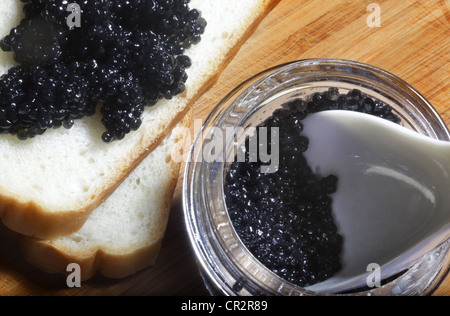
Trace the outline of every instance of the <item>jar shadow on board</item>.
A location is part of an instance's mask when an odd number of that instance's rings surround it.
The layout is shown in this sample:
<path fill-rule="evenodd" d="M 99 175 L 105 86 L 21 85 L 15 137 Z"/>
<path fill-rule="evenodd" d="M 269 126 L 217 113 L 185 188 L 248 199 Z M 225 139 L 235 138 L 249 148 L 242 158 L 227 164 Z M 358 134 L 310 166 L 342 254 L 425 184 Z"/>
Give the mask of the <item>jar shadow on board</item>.
<path fill-rule="evenodd" d="M 256 253 L 257 245 L 250 245 L 237 223 L 233 222 L 225 188 L 228 174 L 240 157 L 246 157 L 242 150 L 246 144 L 249 152 L 249 139 L 258 126 L 263 126 L 274 113 L 280 113 L 295 101 L 298 111 L 313 111 L 313 98 L 337 93 L 344 96 L 357 92 L 356 98 L 372 99 L 378 108 L 379 115 L 382 111 L 398 124 L 435 139 L 450 141 L 450 134 L 444 122 L 430 103 L 408 84 L 390 73 L 369 65 L 347 60 L 313 59 L 292 62 L 269 69 L 247 80 L 232 91 L 215 107 L 207 118 L 191 149 L 185 172 L 183 195 L 184 210 L 187 228 L 200 270 L 208 290 L 213 295 L 424 295 L 432 294 L 448 274 L 450 258 L 450 239 L 413 262 L 410 267 L 384 279 L 376 280 L 376 268 L 367 270 L 367 286 L 349 289 L 344 292 L 311 291 L 310 284 L 296 282 L 283 274 L 283 268 L 269 268 L 271 263 L 264 262 L 267 256 Z M 266 172 L 270 174 L 271 163 L 275 157 L 270 155 L 270 150 L 266 150 L 259 171 L 266 166 Z M 316 275 L 309 279 L 319 282 L 327 274 L 323 271 L 316 271 Z M 342 242 L 342 252 L 346 247 L 345 237 Z M 329 96 L 330 100 L 337 101 L 338 96 Z M 331 270 L 329 277 L 340 272 Z M 346 110 L 345 106 L 335 105 L 339 109 Z M 276 253 L 273 257 L 286 255 Z M 297 272 L 289 275 L 299 275 Z"/>

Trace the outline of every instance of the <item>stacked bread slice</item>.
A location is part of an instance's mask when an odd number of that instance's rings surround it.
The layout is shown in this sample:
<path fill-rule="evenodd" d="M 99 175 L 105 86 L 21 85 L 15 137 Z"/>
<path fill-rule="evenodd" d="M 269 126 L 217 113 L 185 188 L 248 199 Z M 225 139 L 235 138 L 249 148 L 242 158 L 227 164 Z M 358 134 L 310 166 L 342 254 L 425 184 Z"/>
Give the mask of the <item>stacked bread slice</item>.
<path fill-rule="evenodd" d="M 124 181 L 111 196 L 96 208 L 88 218 L 81 229 L 69 235 L 45 239 L 26 237 L 21 238 L 21 246 L 27 259 L 42 270 L 51 273 L 64 273 L 71 262 L 80 265 L 81 280 L 87 280 L 99 270 L 105 277 L 118 278 L 128 276 L 153 264 L 157 257 L 164 235 L 170 209 L 172 196 L 177 181 L 179 169 L 179 161 L 172 157 L 179 157 L 182 153 L 186 130 L 189 126 L 192 115 L 191 110 L 162 142 Z"/>
<path fill-rule="evenodd" d="M 190 7 L 200 10 L 208 25 L 200 43 L 185 52 L 191 57 L 192 65 L 187 71 L 189 76 L 186 93 L 169 100 L 165 100 L 145 110 L 141 129 L 126 136 L 124 140 L 106 144 L 101 141 L 102 127 L 99 115 L 79 120 L 70 130 L 56 129 L 29 140 L 21 141 L 10 135 L 0 135 L 0 216 L 7 227 L 21 236 L 25 256 L 34 264 L 45 271 L 55 273 L 66 273 L 67 264 L 76 263 L 81 266 L 82 277 L 84 281 L 99 271 L 106 276 L 116 278 L 127 276 L 152 264 L 156 259 L 165 231 L 172 198 L 180 169 L 180 161 L 172 158 L 178 156 L 184 145 L 184 134 L 191 124 L 194 101 L 210 87 L 223 69 L 261 20 L 280 0 L 191 0 Z M 16 0 L 0 0 L 0 14 L 3 18 L 0 25 L 0 38 L 20 21 L 20 2 Z M 0 60 L 0 75 L 13 65 L 11 56 L 1 51 Z"/>

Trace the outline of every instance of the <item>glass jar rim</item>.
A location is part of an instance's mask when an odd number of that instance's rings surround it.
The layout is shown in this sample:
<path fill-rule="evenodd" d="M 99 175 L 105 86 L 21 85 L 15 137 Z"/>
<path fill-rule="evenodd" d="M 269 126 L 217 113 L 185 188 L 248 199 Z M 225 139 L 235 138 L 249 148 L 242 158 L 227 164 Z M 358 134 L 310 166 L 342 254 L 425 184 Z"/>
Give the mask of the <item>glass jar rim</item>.
<path fill-rule="evenodd" d="M 223 200 L 219 210 L 211 212 L 210 208 L 211 204 L 210 183 L 204 183 L 208 177 L 205 173 L 204 162 L 196 162 L 196 156 L 203 154 L 202 147 L 202 133 L 209 127 L 216 124 L 220 125 L 229 118 L 231 112 L 245 97 L 256 104 L 262 100 L 258 98 L 267 81 L 273 89 L 269 92 L 273 93 L 285 88 L 286 80 L 280 80 L 279 75 L 292 74 L 292 69 L 301 69 L 306 81 L 313 78 L 320 72 L 335 76 L 340 75 L 347 80 L 353 80 L 357 77 L 362 77 L 377 85 L 386 86 L 400 95 L 409 103 L 410 108 L 403 115 L 419 114 L 411 120 L 410 127 L 437 139 L 450 140 L 450 133 L 444 122 L 438 113 L 424 97 L 406 82 L 386 71 L 370 65 L 354 61 L 338 59 L 306 59 L 287 63 L 270 68 L 250 78 L 239 85 L 220 101 L 207 117 L 200 132 L 195 139 L 186 165 L 183 194 L 183 203 L 187 229 L 199 264 L 206 275 L 223 293 L 228 295 L 241 294 L 267 294 L 271 295 L 290 294 L 312 295 L 317 294 L 281 279 L 257 261 L 245 248 L 233 228 L 224 226 L 218 229 L 227 230 L 225 238 L 231 239 L 224 242 L 224 236 L 217 233 L 217 222 L 213 222 L 215 216 L 220 216 L 224 224 L 227 220 L 227 213 Z M 239 259 L 226 257 L 234 252 L 226 248 L 230 246 L 239 248 L 235 256 L 244 256 L 248 259 L 245 264 L 252 267 L 241 269 Z M 231 126 L 243 125 L 250 113 L 245 113 L 245 105 L 242 112 L 237 111 L 242 117 L 232 121 Z M 397 281 L 384 286 L 384 290 L 397 286 L 402 281 L 400 277 Z M 216 166 L 215 173 L 220 175 L 224 167 L 223 163 Z M 237 285 L 246 282 L 247 292 Z M 265 287 L 267 282 L 271 283 L 270 288 Z M 431 288 L 428 283 L 426 290 Z M 248 269 L 253 269 L 249 275 Z M 219 187 L 216 191 L 221 192 Z"/>

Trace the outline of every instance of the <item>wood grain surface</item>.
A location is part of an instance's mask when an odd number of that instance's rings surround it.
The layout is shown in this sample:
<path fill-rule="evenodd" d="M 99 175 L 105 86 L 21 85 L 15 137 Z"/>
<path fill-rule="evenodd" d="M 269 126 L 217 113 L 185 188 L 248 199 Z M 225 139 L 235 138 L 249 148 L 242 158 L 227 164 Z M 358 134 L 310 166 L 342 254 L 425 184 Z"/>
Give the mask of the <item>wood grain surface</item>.
<path fill-rule="evenodd" d="M 450 88 L 449 84 L 450 34 L 450 0 L 404 0 L 400 1 L 384 0 L 282 0 L 278 5 L 264 20 L 244 45 L 213 87 L 199 99 L 195 106 L 194 119 L 204 119 L 215 105 L 234 87 L 245 79 L 267 68 L 290 61 L 309 58 L 332 58 L 349 59 L 371 64 L 394 74 L 408 82 L 429 100 L 441 115 L 448 126 L 450 126 Z M 64 277 L 45 274 L 35 269 L 22 259 L 13 242 L 7 238 L 0 238 L 0 291 L 1 295 L 208 295 L 197 270 L 195 259 L 185 231 L 181 197 L 181 176 L 175 193 L 169 225 L 162 250 L 155 266 L 122 280 L 111 280 L 98 276 L 82 284 L 81 288 L 68 289 Z M 367 21 L 370 14 L 366 9 L 370 3 L 377 3 L 381 9 L 381 27 L 369 27 Z M 450 276 L 433 295 L 450 296 Z M 1 237 L 8 233 L 2 232 Z"/>

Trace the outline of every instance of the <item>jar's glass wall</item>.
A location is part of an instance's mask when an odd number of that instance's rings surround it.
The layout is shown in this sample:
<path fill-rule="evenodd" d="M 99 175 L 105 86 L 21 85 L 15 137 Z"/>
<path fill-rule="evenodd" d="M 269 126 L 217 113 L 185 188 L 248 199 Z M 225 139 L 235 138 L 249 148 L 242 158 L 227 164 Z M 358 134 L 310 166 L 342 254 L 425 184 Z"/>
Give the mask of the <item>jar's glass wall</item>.
<path fill-rule="evenodd" d="M 205 122 L 204 127 L 194 143 L 186 170 L 184 182 L 184 203 L 187 228 L 203 274 L 212 294 L 237 295 L 312 295 L 325 293 L 313 293 L 283 280 L 259 263 L 246 248 L 235 232 L 228 216 L 223 189 L 224 178 L 228 164 L 235 157 L 237 148 L 245 139 L 245 134 L 238 137 L 240 131 L 259 124 L 272 114 L 275 109 L 290 99 L 309 96 L 316 92 L 326 91 L 329 87 L 337 87 L 343 91 L 358 89 L 364 93 L 391 106 L 394 113 L 401 117 L 402 125 L 419 133 L 441 140 L 450 140 L 450 134 L 445 124 L 430 104 L 415 90 L 397 77 L 371 66 L 350 61 L 318 59 L 294 62 L 270 69 L 248 80 L 229 94 L 212 112 Z M 357 295 L 377 294 L 382 295 L 393 294 L 416 295 L 429 293 L 445 274 L 448 266 L 449 241 L 419 261 L 404 274 L 380 288 L 353 293 Z M 208 153 L 208 145 L 217 137 L 222 137 L 225 147 L 215 158 L 205 161 L 205 153 Z"/>

